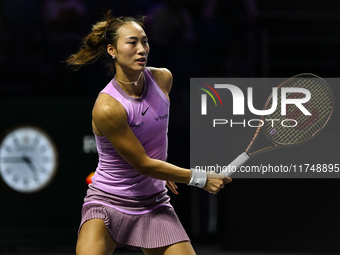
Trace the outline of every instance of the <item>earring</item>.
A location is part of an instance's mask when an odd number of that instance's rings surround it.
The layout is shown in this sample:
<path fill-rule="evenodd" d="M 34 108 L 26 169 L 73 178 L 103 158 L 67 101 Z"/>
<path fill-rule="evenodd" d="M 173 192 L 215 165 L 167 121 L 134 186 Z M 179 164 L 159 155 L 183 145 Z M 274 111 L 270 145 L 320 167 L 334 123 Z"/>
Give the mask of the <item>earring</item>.
<path fill-rule="evenodd" d="M 112 56 L 113 59 L 115 59 L 115 56 Z"/>

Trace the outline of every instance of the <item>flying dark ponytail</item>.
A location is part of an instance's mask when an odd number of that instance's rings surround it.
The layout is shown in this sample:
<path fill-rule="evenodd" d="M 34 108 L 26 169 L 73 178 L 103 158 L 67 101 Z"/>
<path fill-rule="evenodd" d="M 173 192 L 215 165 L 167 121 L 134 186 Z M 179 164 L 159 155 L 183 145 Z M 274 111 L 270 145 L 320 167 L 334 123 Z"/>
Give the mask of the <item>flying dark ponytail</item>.
<path fill-rule="evenodd" d="M 107 51 L 107 45 L 110 44 L 115 48 L 116 48 L 119 35 L 117 30 L 126 23 L 135 22 L 144 28 L 145 16 L 141 16 L 140 18 L 126 17 L 122 17 L 114 18 L 111 14 L 111 10 L 105 15 L 103 20 L 98 22 L 92 26 L 92 32 L 85 37 L 82 42 L 78 52 L 73 54 L 66 59 L 66 65 L 76 71 L 83 65 L 91 64 L 97 61 L 100 57 L 104 56 L 106 59 L 106 64 L 111 74 L 114 74 L 115 70 L 114 61 Z"/>

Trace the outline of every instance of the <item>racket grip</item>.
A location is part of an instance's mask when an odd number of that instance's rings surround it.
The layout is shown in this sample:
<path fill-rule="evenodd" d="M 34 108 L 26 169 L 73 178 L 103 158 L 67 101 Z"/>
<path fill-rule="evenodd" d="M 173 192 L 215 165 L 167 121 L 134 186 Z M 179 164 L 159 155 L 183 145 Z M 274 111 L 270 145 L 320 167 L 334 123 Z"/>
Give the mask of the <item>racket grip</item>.
<path fill-rule="evenodd" d="M 249 156 L 245 153 L 247 152 L 244 152 L 241 154 L 228 165 L 225 171 L 222 171 L 219 173 L 227 176 L 230 176 L 241 166 L 249 159 Z"/>

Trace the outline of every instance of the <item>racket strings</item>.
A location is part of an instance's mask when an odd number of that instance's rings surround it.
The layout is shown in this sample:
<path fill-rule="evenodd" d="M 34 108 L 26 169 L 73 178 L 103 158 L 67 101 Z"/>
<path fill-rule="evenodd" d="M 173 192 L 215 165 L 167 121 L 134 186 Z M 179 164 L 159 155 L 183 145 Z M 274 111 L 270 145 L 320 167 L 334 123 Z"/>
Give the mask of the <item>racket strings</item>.
<path fill-rule="evenodd" d="M 314 121 L 318 118 L 319 114 L 319 111 L 315 109 L 317 108 L 312 108 L 312 116 L 306 116 L 302 115 L 300 109 L 298 109 L 294 104 L 294 111 L 298 116 L 289 116 L 289 118 L 295 118 L 300 116 L 301 117 L 296 120 L 300 123 L 294 128 L 300 131 L 305 131 L 303 132 L 292 132 L 286 128 L 285 131 L 292 133 L 291 139 L 292 137 L 292 143 L 298 142 L 298 138 L 303 139 L 313 135 L 318 129 L 322 127 L 322 120 L 320 117 L 319 121 Z M 313 98 L 315 98 L 314 94 L 317 92 L 315 89 L 316 86 L 309 86 L 309 91 L 313 94 Z M 300 81 L 300 84 L 295 84 L 295 86 L 304 87 L 306 87 L 305 80 L 305 78 L 302 83 Z M 309 108 L 309 112 L 311 107 L 315 107 L 315 103 L 314 101 L 310 101 Z M 320 103 L 319 108 L 323 111 L 322 106 Z M 318 92 L 319 96 L 324 97 L 324 95 L 320 95 Z M 282 135 L 287 135 L 286 132 Z M 312 83 L 311 85 L 316 85 Z M 310 89 L 312 88 L 313 90 Z"/>
<path fill-rule="evenodd" d="M 287 87 L 306 88 L 311 94 L 311 99 L 302 105 L 313 115 L 304 115 L 300 109 L 294 104 L 287 105 L 286 115 L 281 115 L 281 89 L 278 90 L 278 106 L 276 111 L 266 117 L 266 119 L 275 119 L 280 121 L 275 122 L 274 128 L 272 122 L 266 122 L 264 129 L 268 136 L 275 144 L 288 145 L 302 142 L 314 136 L 327 122 L 332 112 L 333 104 L 332 95 L 328 86 L 321 79 L 313 77 L 309 78 L 301 78 L 295 78 L 280 87 Z M 292 99 L 299 99 L 307 97 L 304 93 L 287 93 L 286 97 Z M 271 108 L 272 102 L 271 100 L 265 108 L 267 109 Z"/>
<path fill-rule="evenodd" d="M 313 130 L 317 130 L 322 127 L 322 123 L 327 120 L 327 119 L 329 115 L 324 113 L 328 113 L 327 108 L 329 105 L 324 103 L 328 101 L 323 101 L 325 100 L 318 101 L 315 99 L 320 98 L 324 98 L 327 96 L 328 90 L 320 89 L 321 88 L 314 85 L 316 84 L 311 84 L 315 86 L 311 86 L 310 91 L 313 96 L 309 102 L 308 102 L 304 105 L 307 109 L 312 115 L 308 117 L 301 115 L 299 116 L 303 116 L 306 118 L 303 122 L 298 124 L 297 129 L 302 130 L 307 130 L 305 131 L 311 135 L 313 134 L 309 133 Z M 297 111 L 295 109 L 295 112 L 300 112 L 298 108 Z M 316 79 L 311 80 L 315 82 Z M 310 125 L 311 128 L 307 129 Z M 323 116 L 321 115 L 319 114 L 323 114 Z M 319 121 L 315 120 L 319 119 Z"/>
<path fill-rule="evenodd" d="M 294 112 L 295 112 L 297 116 L 288 114 L 288 118 L 294 119 L 299 123 L 294 127 L 295 131 L 301 131 L 299 132 L 292 132 L 292 130 L 287 130 L 291 128 L 285 128 L 284 131 L 283 136 L 287 136 L 284 138 L 288 138 L 287 135 L 291 134 L 290 139 L 285 139 L 284 142 L 287 143 L 295 143 L 302 139 L 304 140 L 314 135 L 315 132 L 320 129 L 323 125 L 323 120 L 321 115 L 320 117 L 320 110 L 323 114 L 325 111 L 320 103 L 316 109 L 315 105 L 316 105 L 314 101 L 310 101 L 309 108 L 306 104 L 305 106 L 312 114 L 312 116 L 308 116 L 302 115 L 300 109 L 294 106 L 295 108 Z M 316 90 L 309 90 L 313 94 L 313 98 L 315 98 L 314 93 L 315 95 Z M 320 96 L 324 97 L 324 95 L 318 95 Z M 299 86 L 304 85 L 303 83 Z"/>

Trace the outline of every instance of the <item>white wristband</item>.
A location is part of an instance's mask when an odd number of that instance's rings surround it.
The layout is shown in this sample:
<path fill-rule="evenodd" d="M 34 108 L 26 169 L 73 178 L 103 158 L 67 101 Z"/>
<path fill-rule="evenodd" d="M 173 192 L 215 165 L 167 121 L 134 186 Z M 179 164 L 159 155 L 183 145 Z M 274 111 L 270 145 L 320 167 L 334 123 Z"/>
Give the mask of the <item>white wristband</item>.
<path fill-rule="evenodd" d="M 198 169 L 190 169 L 191 171 L 191 179 L 189 183 L 188 184 L 189 186 L 193 186 L 197 187 L 202 188 L 205 186 L 207 179 L 207 174 L 204 170 Z"/>

